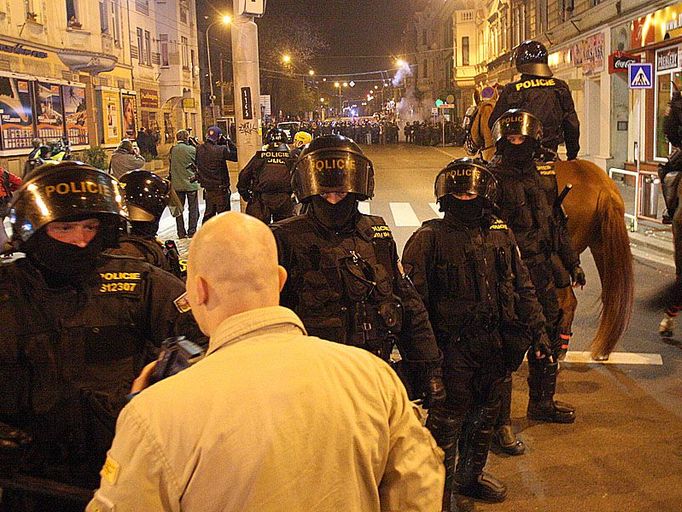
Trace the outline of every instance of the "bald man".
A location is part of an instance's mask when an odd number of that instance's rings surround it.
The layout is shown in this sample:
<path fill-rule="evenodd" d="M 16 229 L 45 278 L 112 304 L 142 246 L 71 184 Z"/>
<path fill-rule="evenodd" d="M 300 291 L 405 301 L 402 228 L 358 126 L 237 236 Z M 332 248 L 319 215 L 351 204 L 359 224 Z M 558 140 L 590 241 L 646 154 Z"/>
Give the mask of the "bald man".
<path fill-rule="evenodd" d="M 201 330 L 211 338 L 206 357 L 190 368 L 142 391 L 125 407 L 118 420 L 114 442 L 102 471 L 102 481 L 87 511 L 233 511 L 238 512 L 299 511 L 332 512 L 415 511 L 433 512 L 440 509 L 444 477 L 442 453 L 418 419 L 397 376 L 386 363 L 364 350 L 307 336 L 302 322 L 291 310 L 278 306 L 279 293 L 286 279 L 286 271 L 278 265 L 275 239 L 265 224 L 241 213 L 224 213 L 208 221 L 196 234 L 190 245 L 186 296 Z"/>

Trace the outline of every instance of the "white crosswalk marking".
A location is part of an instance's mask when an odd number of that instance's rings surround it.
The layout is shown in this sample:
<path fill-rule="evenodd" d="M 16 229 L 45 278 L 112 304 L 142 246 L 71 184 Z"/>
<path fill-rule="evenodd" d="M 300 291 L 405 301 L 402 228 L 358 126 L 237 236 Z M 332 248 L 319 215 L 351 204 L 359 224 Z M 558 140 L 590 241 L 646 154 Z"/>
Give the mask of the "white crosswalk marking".
<path fill-rule="evenodd" d="M 429 203 L 430 206 L 439 218 L 443 218 L 444 216 L 444 212 L 439 211 L 439 207 L 438 203 Z"/>
<path fill-rule="evenodd" d="M 390 202 L 389 204 L 394 220 L 395 227 L 417 227 L 421 225 L 421 222 L 415 213 L 410 203 L 398 202 Z"/>
<path fill-rule="evenodd" d="M 608 360 L 600 361 L 596 361 L 591 358 L 590 352 L 568 351 L 564 363 L 571 363 L 598 364 L 629 364 L 652 365 L 663 365 L 662 355 L 654 353 L 638 353 L 616 352 L 611 353 Z"/>

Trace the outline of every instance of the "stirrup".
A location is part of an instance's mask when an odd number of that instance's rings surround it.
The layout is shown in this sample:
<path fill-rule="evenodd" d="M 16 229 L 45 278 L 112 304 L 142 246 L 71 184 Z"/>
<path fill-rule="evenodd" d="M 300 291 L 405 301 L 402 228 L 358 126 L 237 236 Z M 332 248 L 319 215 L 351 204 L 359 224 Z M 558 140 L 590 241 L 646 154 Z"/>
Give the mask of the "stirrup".
<path fill-rule="evenodd" d="M 672 337 L 675 325 L 675 319 L 665 314 L 659 325 L 658 330 L 660 336 L 664 338 L 668 338 Z"/>

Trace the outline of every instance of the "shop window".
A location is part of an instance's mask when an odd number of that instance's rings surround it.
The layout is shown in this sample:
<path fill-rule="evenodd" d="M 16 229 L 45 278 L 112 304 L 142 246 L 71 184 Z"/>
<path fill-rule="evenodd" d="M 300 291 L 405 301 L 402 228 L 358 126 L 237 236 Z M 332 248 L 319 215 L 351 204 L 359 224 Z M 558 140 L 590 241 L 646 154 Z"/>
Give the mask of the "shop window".
<path fill-rule="evenodd" d="M 168 34 L 159 34 L 159 40 L 160 62 L 161 67 L 169 67 L 169 57 L 168 38 Z"/>
<path fill-rule="evenodd" d="M 462 39 L 462 44 L 461 48 L 462 54 L 462 65 L 467 66 L 470 64 L 470 54 L 469 37 L 465 35 Z"/>
<path fill-rule="evenodd" d="M 657 81 L 656 94 L 656 122 L 654 136 L 655 159 L 664 159 L 668 157 L 671 148 L 663 131 L 663 125 L 666 112 L 667 114 L 668 105 L 671 99 L 673 90 L 673 81 L 680 88 L 682 88 L 682 72 L 677 72 L 660 74 L 656 77 Z"/>

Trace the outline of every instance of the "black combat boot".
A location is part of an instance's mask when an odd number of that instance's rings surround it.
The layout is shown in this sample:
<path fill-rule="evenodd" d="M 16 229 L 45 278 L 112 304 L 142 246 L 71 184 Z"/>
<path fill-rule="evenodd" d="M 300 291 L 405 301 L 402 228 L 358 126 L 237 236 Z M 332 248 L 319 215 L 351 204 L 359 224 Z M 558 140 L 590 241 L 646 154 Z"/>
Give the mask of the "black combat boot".
<path fill-rule="evenodd" d="M 442 512 L 456 512 L 457 508 L 452 508 L 452 498 L 455 470 L 455 465 L 457 450 L 457 435 L 463 422 L 463 418 L 456 418 L 451 415 L 444 409 L 440 407 L 435 407 L 429 411 L 426 426 L 432 434 L 438 445 L 444 451 L 445 481 L 443 499 Z"/>
<path fill-rule="evenodd" d="M 530 354 L 529 359 L 529 374 L 528 378 L 529 394 L 529 401 L 527 411 L 527 418 L 536 421 L 559 423 L 573 423 L 575 419 L 575 409 L 569 404 L 553 400 L 555 394 L 558 363 L 552 363 L 545 359 L 538 360 Z"/>
<path fill-rule="evenodd" d="M 506 454 L 514 456 L 523 454 L 525 451 L 525 446 L 523 442 L 516 437 L 511 425 L 511 410 L 512 378 L 510 374 L 499 384 L 500 410 L 493 438 L 493 442 L 499 450 Z"/>
<path fill-rule="evenodd" d="M 457 494 L 474 498 L 489 502 L 502 502 L 506 498 L 507 490 L 506 486 L 500 481 L 483 471 L 486 463 L 495 424 L 499 410 L 499 401 L 478 408 L 467 418 L 458 442 L 459 454 L 455 475 L 455 487 Z"/>

